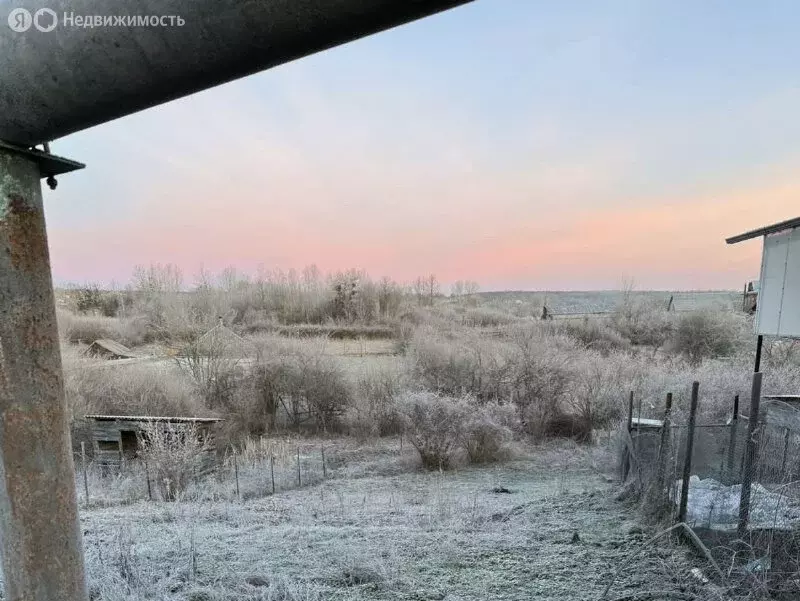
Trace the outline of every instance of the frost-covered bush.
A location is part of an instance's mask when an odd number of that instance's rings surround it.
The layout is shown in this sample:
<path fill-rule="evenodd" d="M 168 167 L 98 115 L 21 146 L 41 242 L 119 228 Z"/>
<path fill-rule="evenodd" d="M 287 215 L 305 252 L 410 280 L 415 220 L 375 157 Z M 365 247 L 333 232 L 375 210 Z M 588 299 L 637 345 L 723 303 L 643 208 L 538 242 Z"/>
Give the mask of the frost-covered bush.
<path fill-rule="evenodd" d="M 327 353 L 324 344 L 311 344 L 307 342 L 289 341 L 273 337 L 263 339 L 260 344 L 257 360 L 246 371 L 228 409 L 230 421 L 228 428 L 231 435 L 259 435 L 275 431 L 286 426 L 295 430 L 310 428 L 319 432 L 334 431 L 340 427 L 341 418 L 352 400 L 352 389 L 339 363 Z"/>
<path fill-rule="evenodd" d="M 466 311 L 461 319 L 464 325 L 476 327 L 496 327 L 509 325 L 519 319 L 515 316 L 505 312 L 490 308 L 473 308 Z"/>
<path fill-rule="evenodd" d="M 683 355 L 693 364 L 698 364 L 708 358 L 724 357 L 733 354 L 736 348 L 737 338 L 737 325 L 735 315 L 717 311 L 701 310 L 681 314 L 678 318 L 670 340 L 670 347 L 673 352 Z"/>
<path fill-rule="evenodd" d="M 464 398 L 447 397 L 428 392 L 420 392 L 407 394 L 398 404 L 408 438 L 419 454 L 423 465 L 427 469 L 447 469 L 451 466 L 463 436 L 470 409 L 468 401 Z"/>
<path fill-rule="evenodd" d="M 464 454 L 470 463 L 483 463 L 501 460 L 509 455 L 514 430 L 518 430 L 519 422 L 515 408 L 510 405 L 493 402 L 481 404 L 473 397 L 466 396 L 456 397 L 443 396 L 428 392 L 417 392 L 408 394 L 399 401 L 398 406 L 409 439 L 419 454 L 424 467 L 428 469 L 449 469 L 458 456 Z"/>
<path fill-rule="evenodd" d="M 510 452 L 510 446 L 513 436 L 512 430 L 518 423 L 517 413 L 513 406 L 492 402 L 481 406 L 474 406 L 467 419 L 461 437 L 461 444 L 466 453 L 470 463 L 485 463 L 497 461 L 507 458 Z"/>
<path fill-rule="evenodd" d="M 210 445 L 206 436 L 199 431 L 194 424 L 167 424 L 155 422 L 145 424 L 140 435 L 140 456 L 147 464 L 150 475 L 164 500 L 173 501 L 185 490 L 190 483 L 204 468 L 204 462 L 209 460 Z"/>
<path fill-rule="evenodd" d="M 662 302 L 655 298 L 634 295 L 629 293 L 624 296 L 623 300 L 612 315 L 611 322 L 612 327 L 624 338 L 634 345 L 661 347 L 667 339 L 671 330 L 671 316 Z"/>
<path fill-rule="evenodd" d="M 78 315 L 60 309 L 57 314 L 59 330 L 61 337 L 68 342 L 89 344 L 99 339 L 111 339 L 130 347 L 140 345 L 147 341 L 148 337 L 147 325 L 142 318 L 124 318 L 95 315 Z"/>
<path fill-rule="evenodd" d="M 482 401 L 494 399 L 508 398 L 510 391 L 508 384 L 507 372 L 509 368 L 502 345 L 473 333 L 458 332 L 448 335 L 426 329 L 418 332 L 413 341 L 409 354 L 409 363 L 412 378 L 423 388 L 446 395 L 455 396 L 469 394 Z"/>
<path fill-rule="evenodd" d="M 618 332 L 599 320 L 589 318 L 580 320 L 566 320 L 561 326 L 563 332 L 579 342 L 588 349 L 598 351 L 607 354 L 614 351 L 630 349 L 630 342 Z"/>
<path fill-rule="evenodd" d="M 190 384 L 176 367 L 153 364 L 137 364 L 118 367 L 72 358 L 64 364 L 65 378 L 65 389 L 69 408 L 74 419 L 87 414 L 179 416 L 200 416 L 209 414 Z"/>
<path fill-rule="evenodd" d="M 350 433 L 361 439 L 365 439 L 394 434 L 402 431 L 402 423 L 397 407 L 397 400 L 406 388 L 404 375 L 400 370 L 387 368 L 379 368 L 368 371 L 360 376 L 357 381 L 354 399 L 348 408 L 345 419 Z"/>
<path fill-rule="evenodd" d="M 548 333 L 535 327 L 514 331 L 512 344 L 507 348 L 506 361 L 510 365 L 508 379 L 510 387 L 510 399 L 517 408 L 525 431 L 535 436 L 543 435 L 543 427 L 552 417 L 562 411 L 562 406 L 567 397 L 572 377 L 571 363 L 575 356 L 575 345 L 565 337 Z"/>

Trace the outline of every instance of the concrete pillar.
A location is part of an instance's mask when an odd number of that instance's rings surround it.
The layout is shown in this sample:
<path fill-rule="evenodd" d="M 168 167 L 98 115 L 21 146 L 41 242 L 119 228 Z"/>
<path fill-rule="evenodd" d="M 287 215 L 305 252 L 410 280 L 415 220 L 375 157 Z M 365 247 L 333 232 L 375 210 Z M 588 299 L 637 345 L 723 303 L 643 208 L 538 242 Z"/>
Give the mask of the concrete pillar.
<path fill-rule="evenodd" d="M 6 600 L 13 601 L 86 601 L 87 596 L 82 545 L 64 393 L 61 361 L 40 182 L 41 175 L 38 161 L 22 153 L 0 148 L 0 543 Z"/>

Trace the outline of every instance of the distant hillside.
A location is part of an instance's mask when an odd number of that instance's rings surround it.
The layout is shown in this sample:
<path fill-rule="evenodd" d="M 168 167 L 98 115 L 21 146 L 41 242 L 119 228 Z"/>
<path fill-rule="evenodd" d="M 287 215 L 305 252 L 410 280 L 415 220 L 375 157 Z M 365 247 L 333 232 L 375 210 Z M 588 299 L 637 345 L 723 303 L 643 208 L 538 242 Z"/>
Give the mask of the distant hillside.
<path fill-rule="evenodd" d="M 483 292 L 478 295 L 483 301 L 498 304 L 520 304 L 541 306 L 546 305 L 549 311 L 556 314 L 571 313 L 602 313 L 614 311 L 622 300 L 625 292 L 619 290 L 615 291 L 501 291 Z M 729 291 L 633 291 L 631 295 L 650 297 L 663 301 L 666 306 L 672 296 L 675 311 L 684 311 L 703 308 L 732 309 L 741 306 L 741 292 Z"/>

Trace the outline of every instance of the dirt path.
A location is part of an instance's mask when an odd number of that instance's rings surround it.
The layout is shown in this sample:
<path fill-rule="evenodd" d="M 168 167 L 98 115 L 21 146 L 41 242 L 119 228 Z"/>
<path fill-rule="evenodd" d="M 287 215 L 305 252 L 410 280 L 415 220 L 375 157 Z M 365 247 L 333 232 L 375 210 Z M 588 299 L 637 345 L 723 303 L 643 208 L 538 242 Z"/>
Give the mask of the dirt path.
<path fill-rule="evenodd" d="M 359 477 L 337 477 L 320 485 L 248 502 L 156 503 L 90 510 L 82 516 L 94 599 L 109 600 L 151 598 L 201 601 L 275 599 L 524 600 L 597 600 L 618 565 L 641 549 L 649 535 L 636 524 L 635 516 L 613 500 L 613 485 L 594 471 L 569 464 L 555 457 L 521 460 L 497 467 L 464 470 L 445 474 L 363 475 Z M 645 590 L 671 590 L 696 586 L 689 573 L 692 566 L 685 548 L 662 547 L 650 549 L 621 573 L 608 598 Z"/>

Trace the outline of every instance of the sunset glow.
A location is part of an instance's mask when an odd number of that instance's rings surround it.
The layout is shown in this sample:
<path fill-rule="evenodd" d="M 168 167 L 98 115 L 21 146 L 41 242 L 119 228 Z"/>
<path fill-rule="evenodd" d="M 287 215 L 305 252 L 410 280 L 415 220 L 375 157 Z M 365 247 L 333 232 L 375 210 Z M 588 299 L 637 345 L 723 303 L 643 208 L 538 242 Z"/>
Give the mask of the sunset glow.
<path fill-rule="evenodd" d="M 779 12 L 753 20 L 744 8 L 720 18 L 714 10 L 695 7 L 691 25 L 667 3 L 639 11 L 587 12 L 577 17 L 553 8 L 508 1 L 481 2 L 57 141 L 53 151 L 88 163 L 87 170 L 63 178 L 57 191 L 46 195 L 53 269 L 56 282 L 127 282 L 135 264 L 176 262 L 190 281 L 201 266 L 216 271 L 230 264 L 248 273 L 259 267 L 290 269 L 316 263 L 324 272 L 354 267 L 403 281 L 434 272 L 442 282 L 476 279 L 484 289 L 609 289 L 631 280 L 644 289 L 736 289 L 758 273 L 759 243 L 725 246 L 725 236 L 800 214 L 800 157 L 792 144 L 800 124 L 796 109 L 800 94 L 796 66 L 800 45 Z"/>

